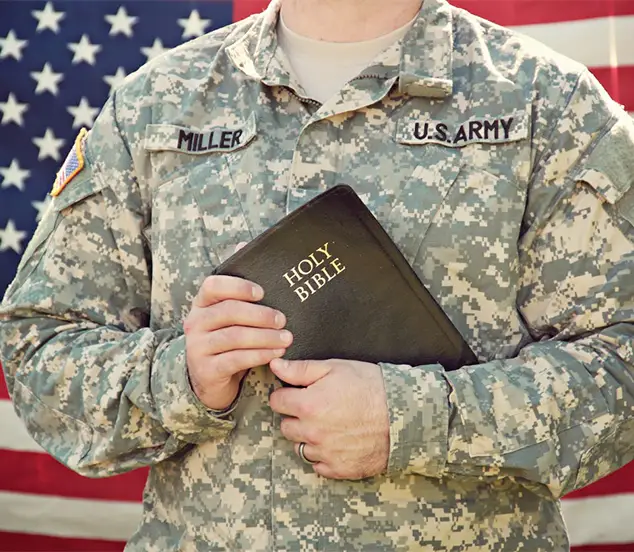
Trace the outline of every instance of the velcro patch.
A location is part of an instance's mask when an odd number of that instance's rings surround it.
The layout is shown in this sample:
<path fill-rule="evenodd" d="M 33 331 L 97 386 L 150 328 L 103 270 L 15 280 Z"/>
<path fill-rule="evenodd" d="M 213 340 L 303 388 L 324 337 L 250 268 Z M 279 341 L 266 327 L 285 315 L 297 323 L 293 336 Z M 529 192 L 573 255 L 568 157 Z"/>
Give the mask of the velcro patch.
<path fill-rule="evenodd" d="M 70 183 L 73 178 L 79 174 L 85 165 L 85 161 L 84 150 L 87 133 L 86 129 L 82 128 L 79 133 L 71 150 L 57 174 L 51 193 L 52 196 L 58 196 L 66 186 Z"/>

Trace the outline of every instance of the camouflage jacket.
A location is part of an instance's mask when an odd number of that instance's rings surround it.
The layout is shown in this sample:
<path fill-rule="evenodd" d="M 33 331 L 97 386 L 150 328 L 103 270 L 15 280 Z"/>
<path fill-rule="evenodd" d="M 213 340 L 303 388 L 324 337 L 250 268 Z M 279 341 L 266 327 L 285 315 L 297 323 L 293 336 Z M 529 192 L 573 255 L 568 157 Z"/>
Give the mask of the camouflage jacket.
<path fill-rule="evenodd" d="M 532 41 L 437 0 L 427 0 L 410 32 L 323 106 L 309 99 L 289 74 L 287 60 L 277 48 L 275 26 L 280 3 L 276 0 L 265 12 L 176 48 L 133 73 L 108 101 L 82 147 L 87 166 L 56 197 L 33 238 L 3 302 L 0 343 L 8 384 L 17 410 L 35 439 L 60 461 L 86 476 L 103 477 L 151 464 L 142 524 L 127 546 L 130 551 L 329 550 L 563 551 L 569 546 L 558 498 L 597 479 L 634 457 L 634 125 L 623 109 L 612 101 L 586 69 Z M 208 412 L 197 400 L 187 381 L 182 323 L 201 281 L 242 242 L 249 241 L 306 200 L 339 183 L 350 184 L 365 201 L 479 357 L 480 364 L 446 374 L 439 366 L 382 365 L 390 417 L 390 460 L 386 474 L 357 482 L 320 479 L 293 452 L 267 402 L 277 382 L 265 366 L 250 371 L 234 409 L 227 413 Z"/>

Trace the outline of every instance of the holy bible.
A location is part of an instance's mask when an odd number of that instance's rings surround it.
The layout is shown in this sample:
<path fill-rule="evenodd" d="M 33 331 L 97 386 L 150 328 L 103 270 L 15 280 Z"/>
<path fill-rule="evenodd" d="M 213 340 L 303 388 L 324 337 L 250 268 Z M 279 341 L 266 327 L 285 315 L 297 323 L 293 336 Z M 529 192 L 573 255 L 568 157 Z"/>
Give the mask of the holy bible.
<path fill-rule="evenodd" d="M 324 360 L 334 358 L 413 365 L 440 363 L 447 371 L 478 362 L 476 357 L 452 323 L 422 283 L 392 240 L 353 189 L 345 185 L 338 185 L 314 198 L 267 230 L 220 265 L 213 273 L 240 277 L 258 283 L 266 291 L 262 303 L 283 312 L 287 318 L 287 328 L 295 336 L 292 344 L 283 358 Z"/>

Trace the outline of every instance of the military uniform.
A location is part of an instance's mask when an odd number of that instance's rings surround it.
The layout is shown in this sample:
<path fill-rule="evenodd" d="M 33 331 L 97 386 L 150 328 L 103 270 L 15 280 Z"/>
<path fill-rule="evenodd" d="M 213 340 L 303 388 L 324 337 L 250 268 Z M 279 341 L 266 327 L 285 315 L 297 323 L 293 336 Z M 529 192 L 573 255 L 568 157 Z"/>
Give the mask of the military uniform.
<path fill-rule="evenodd" d="M 286 59 L 276 47 L 277 0 L 265 12 L 176 48 L 132 74 L 108 101 L 90 133 L 77 149 L 86 164 L 56 197 L 31 242 L 3 304 L 0 343 L 7 378 L 17 410 L 33 436 L 59 460 L 83 475 L 101 477 L 152 464 L 145 496 L 143 522 L 127 546 L 129 551 L 330 550 L 563 551 L 569 546 L 558 498 L 597 479 L 634 458 L 634 125 L 625 112 L 609 98 L 586 69 L 532 41 L 437 0 L 427 0 L 410 32 L 323 106 L 306 97 L 287 69 Z M 242 242 L 249 241 L 302 203 L 338 183 L 350 184 L 365 201 L 478 356 L 481 364 L 447 374 L 437 365 L 413 367 L 382 364 L 390 417 L 390 456 L 387 474 L 360 481 L 335 481 L 317 477 L 279 432 L 280 419 L 268 406 L 269 393 L 279 384 L 266 366 L 252 369 L 232 410 L 210 413 L 194 396 L 187 380 L 182 322 L 203 279 Z"/>

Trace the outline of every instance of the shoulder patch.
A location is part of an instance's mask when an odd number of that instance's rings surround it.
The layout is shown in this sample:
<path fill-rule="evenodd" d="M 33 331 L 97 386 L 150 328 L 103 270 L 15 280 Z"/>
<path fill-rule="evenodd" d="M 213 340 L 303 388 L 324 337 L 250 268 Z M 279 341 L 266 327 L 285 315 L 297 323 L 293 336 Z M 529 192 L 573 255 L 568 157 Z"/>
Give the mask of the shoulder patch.
<path fill-rule="evenodd" d="M 86 129 L 82 128 L 79 133 L 72 148 L 58 172 L 50 195 L 54 197 L 60 194 L 65 187 L 71 182 L 73 178 L 79 174 L 85 165 L 85 158 L 84 154 L 85 140 L 88 133 Z"/>

